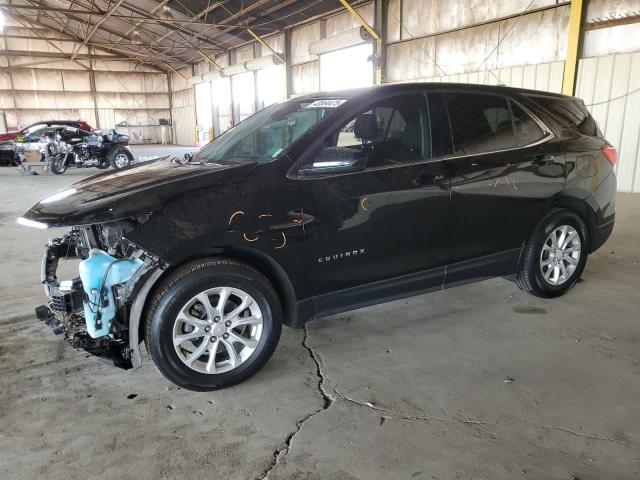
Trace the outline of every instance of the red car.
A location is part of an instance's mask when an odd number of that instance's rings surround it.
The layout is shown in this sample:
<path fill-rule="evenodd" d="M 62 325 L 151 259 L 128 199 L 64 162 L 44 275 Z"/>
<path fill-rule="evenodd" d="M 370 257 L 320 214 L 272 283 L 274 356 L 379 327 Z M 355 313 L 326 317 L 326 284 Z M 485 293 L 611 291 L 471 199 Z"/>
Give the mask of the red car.
<path fill-rule="evenodd" d="M 48 120 L 34 123 L 17 131 L 8 132 L 0 135 L 0 164 L 5 164 L 10 165 L 14 163 L 15 159 L 15 141 L 23 143 L 38 142 L 42 133 L 46 128 L 60 126 L 69 126 L 81 129 L 81 130 L 90 131 L 93 129 L 88 123 L 80 120 Z"/>

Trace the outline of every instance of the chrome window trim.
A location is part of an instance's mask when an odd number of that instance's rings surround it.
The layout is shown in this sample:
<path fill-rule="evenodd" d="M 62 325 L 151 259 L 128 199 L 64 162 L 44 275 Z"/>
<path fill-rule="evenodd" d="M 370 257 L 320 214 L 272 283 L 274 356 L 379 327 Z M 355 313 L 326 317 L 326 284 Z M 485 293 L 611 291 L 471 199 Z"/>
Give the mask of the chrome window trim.
<path fill-rule="evenodd" d="M 323 174 L 319 173 L 316 175 L 297 176 L 297 180 L 313 180 L 336 176 L 360 174 L 370 172 L 386 170 L 409 166 L 454 160 L 506 152 L 521 150 L 543 144 L 557 137 L 547 126 L 543 121 L 528 108 L 513 98 L 509 95 L 490 93 L 483 93 L 486 95 L 503 96 L 509 101 L 513 102 L 532 118 L 545 134 L 541 139 L 531 143 L 510 148 L 462 155 L 451 155 L 426 159 L 422 159 L 412 162 L 368 168 L 358 172 L 351 172 Z"/>

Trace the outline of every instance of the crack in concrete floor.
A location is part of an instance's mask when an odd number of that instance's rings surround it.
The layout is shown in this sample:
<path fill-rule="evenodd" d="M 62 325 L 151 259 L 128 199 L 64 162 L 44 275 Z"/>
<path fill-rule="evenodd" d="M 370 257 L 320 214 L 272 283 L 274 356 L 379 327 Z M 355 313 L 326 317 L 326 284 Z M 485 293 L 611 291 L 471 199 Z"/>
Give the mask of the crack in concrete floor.
<path fill-rule="evenodd" d="M 524 421 L 507 423 L 500 423 L 496 421 L 487 421 L 477 420 L 467 417 L 457 419 L 432 416 L 433 417 L 400 414 L 388 409 L 376 406 L 370 402 L 361 401 L 340 392 L 336 386 L 332 387 L 333 395 L 327 391 L 326 383 L 338 384 L 323 371 L 319 355 L 309 343 L 309 331 L 306 323 L 303 328 L 302 346 L 307 350 L 316 367 L 316 375 L 318 379 L 317 388 L 322 397 L 323 403 L 321 407 L 308 414 L 296 422 L 296 429 L 288 435 L 281 447 L 274 451 L 273 458 L 269 466 L 254 480 L 263 480 L 269 477 L 274 470 L 279 466 L 291 450 L 294 438 L 301 430 L 305 423 L 318 414 L 329 409 L 333 404 L 339 400 L 382 414 L 384 419 L 389 419 L 403 421 L 437 422 L 500 427 L 523 426 L 559 431 L 580 437 L 601 441 L 610 442 L 631 449 L 640 451 L 640 447 L 619 440 L 590 433 L 582 433 L 563 426 L 539 424 Z"/>
<path fill-rule="evenodd" d="M 326 392 L 325 383 L 328 379 L 322 371 L 319 359 L 313 349 L 308 342 L 309 332 L 306 323 L 303 328 L 303 336 L 302 345 L 308 352 L 316 367 L 317 385 L 317 389 L 321 395 L 323 402 L 321 407 L 308 414 L 296 422 L 296 429 L 287 436 L 283 445 L 275 451 L 271 462 L 267 468 L 255 479 L 258 480 L 263 480 L 269 477 L 273 470 L 279 465 L 289 452 L 295 435 L 299 433 L 305 423 L 317 414 L 326 410 L 335 402 L 335 398 Z"/>

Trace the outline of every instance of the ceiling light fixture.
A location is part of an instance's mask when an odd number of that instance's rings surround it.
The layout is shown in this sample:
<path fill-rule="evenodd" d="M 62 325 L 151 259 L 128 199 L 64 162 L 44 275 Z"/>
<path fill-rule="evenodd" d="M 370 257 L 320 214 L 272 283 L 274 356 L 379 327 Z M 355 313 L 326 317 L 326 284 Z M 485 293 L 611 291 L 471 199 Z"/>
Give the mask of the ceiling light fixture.
<path fill-rule="evenodd" d="M 142 44 L 142 38 L 139 32 L 136 30 L 137 31 L 133 31 L 131 38 L 132 43 L 137 44 Z"/>
<path fill-rule="evenodd" d="M 161 16 L 161 17 L 163 20 L 172 21 L 174 18 L 173 14 L 169 6 L 164 6 L 163 9 Z"/>

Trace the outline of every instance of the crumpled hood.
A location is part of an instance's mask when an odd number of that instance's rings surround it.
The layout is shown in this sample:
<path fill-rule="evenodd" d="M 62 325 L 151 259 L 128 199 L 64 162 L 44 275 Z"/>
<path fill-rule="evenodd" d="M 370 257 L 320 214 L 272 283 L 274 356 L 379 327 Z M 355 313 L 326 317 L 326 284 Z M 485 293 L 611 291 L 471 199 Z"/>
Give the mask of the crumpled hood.
<path fill-rule="evenodd" d="M 169 199 L 177 195 L 184 195 L 202 188 L 221 187 L 238 183 L 255 168 L 255 163 L 219 164 L 174 164 L 166 157 L 161 159 L 115 171 L 111 170 L 85 179 L 42 199 L 27 211 L 22 217 L 55 227 L 85 225 L 96 223 L 101 223 L 154 212 L 162 208 Z"/>

